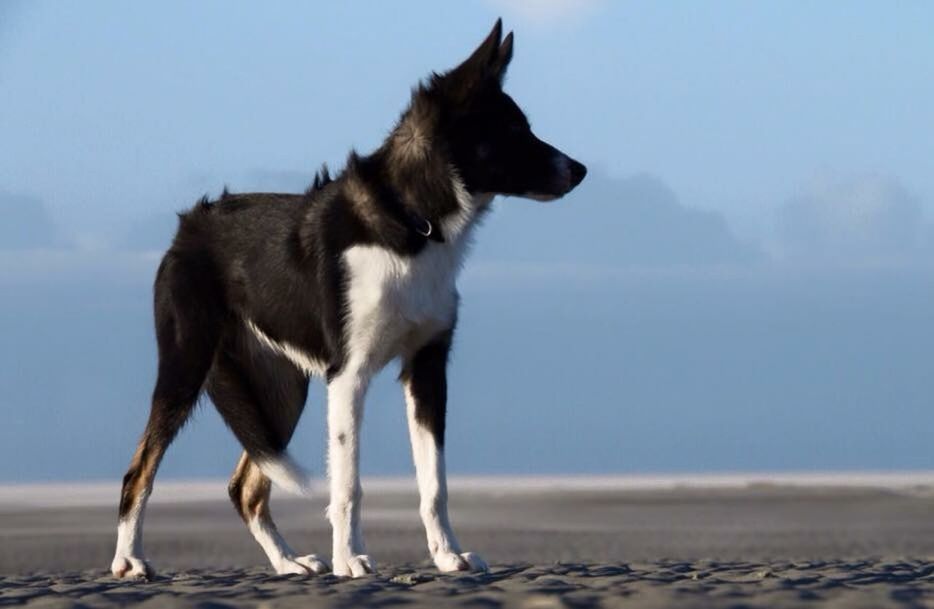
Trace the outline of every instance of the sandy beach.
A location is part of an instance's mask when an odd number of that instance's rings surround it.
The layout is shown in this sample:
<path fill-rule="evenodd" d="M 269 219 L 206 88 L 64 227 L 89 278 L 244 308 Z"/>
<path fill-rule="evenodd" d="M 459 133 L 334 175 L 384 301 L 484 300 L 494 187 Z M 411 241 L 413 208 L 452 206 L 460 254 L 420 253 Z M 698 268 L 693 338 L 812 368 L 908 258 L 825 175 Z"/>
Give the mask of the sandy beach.
<path fill-rule="evenodd" d="M 153 581 L 119 581 L 108 574 L 114 534 L 116 483 L 0 486 L 0 606 L 53 607 L 109 607 L 141 602 L 154 607 L 313 607 L 317 606 L 612 607 L 934 607 L 934 475 L 832 475 L 743 477 L 454 479 L 451 486 L 452 516 L 463 546 L 484 556 L 491 565 L 490 573 L 441 575 L 428 563 L 411 481 L 367 480 L 363 520 L 369 552 L 377 559 L 379 574 L 360 579 L 277 577 L 266 566 L 261 552 L 226 501 L 223 482 L 166 482 L 156 487 L 146 527 L 146 553 L 159 574 Z M 325 495 L 319 490 L 311 500 L 274 496 L 273 511 L 282 531 L 296 551 L 328 553 L 331 542 L 324 514 Z"/>

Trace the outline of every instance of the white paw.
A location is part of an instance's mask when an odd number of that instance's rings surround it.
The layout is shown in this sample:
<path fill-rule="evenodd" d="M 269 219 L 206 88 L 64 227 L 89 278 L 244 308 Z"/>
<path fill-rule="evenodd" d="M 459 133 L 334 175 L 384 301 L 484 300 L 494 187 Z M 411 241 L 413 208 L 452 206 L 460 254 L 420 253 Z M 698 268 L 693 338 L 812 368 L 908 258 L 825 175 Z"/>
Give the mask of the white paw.
<path fill-rule="evenodd" d="M 137 579 L 150 579 L 154 577 L 155 573 L 153 569 L 144 558 L 128 556 L 116 556 L 113 560 L 111 566 L 112 575 L 118 578 Z"/>
<path fill-rule="evenodd" d="M 324 559 L 315 555 L 309 555 L 300 557 L 284 557 L 273 567 L 278 575 L 305 575 L 326 573 L 330 571 L 330 564 Z"/>
<path fill-rule="evenodd" d="M 274 564 L 274 569 L 277 575 L 308 575 L 309 573 L 308 569 L 293 559 L 289 558 L 283 558 L 276 564 Z"/>
<path fill-rule="evenodd" d="M 312 554 L 304 556 L 294 558 L 294 561 L 307 568 L 311 573 L 318 574 L 328 573 L 332 570 L 330 562 L 325 557 Z"/>
<path fill-rule="evenodd" d="M 460 553 L 448 552 L 438 552 L 433 558 L 436 566 L 440 571 L 445 572 L 465 571 L 484 572 L 488 570 L 488 564 L 478 555 L 471 552 Z"/>
<path fill-rule="evenodd" d="M 375 562 L 369 555 L 352 555 L 348 558 L 342 559 L 335 557 L 333 564 L 333 573 L 338 576 L 347 577 L 359 577 L 377 572 Z"/>

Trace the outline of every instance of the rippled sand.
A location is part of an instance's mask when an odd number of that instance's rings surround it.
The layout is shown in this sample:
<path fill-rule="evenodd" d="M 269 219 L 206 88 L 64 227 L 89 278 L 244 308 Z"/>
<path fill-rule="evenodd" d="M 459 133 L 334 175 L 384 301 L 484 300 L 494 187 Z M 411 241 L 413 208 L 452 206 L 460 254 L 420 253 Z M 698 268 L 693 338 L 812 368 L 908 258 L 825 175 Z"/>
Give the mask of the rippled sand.
<path fill-rule="evenodd" d="M 115 508 L 100 499 L 116 489 L 104 484 L 104 495 L 79 486 L 56 496 L 56 488 L 0 489 L 0 606 L 55 607 L 106 607 L 141 602 L 154 607 L 314 607 L 318 606 L 499 607 L 934 607 L 934 494 L 924 485 L 897 485 L 886 488 L 809 485 L 802 487 L 769 484 L 713 485 L 703 488 L 548 483 L 455 485 L 452 494 L 453 518 L 464 548 L 481 553 L 493 566 L 488 574 L 440 575 L 427 564 L 414 494 L 404 485 L 374 485 L 365 498 L 364 522 L 369 552 L 378 560 L 379 575 L 360 579 L 276 577 L 265 567 L 263 556 L 223 497 L 221 484 L 184 488 L 167 484 L 147 517 L 146 553 L 160 575 L 152 582 L 120 582 L 107 574 L 113 543 Z M 322 498 L 306 501 L 275 498 L 274 512 L 287 538 L 297 551 L 326 553 L 330 545 Z"/>

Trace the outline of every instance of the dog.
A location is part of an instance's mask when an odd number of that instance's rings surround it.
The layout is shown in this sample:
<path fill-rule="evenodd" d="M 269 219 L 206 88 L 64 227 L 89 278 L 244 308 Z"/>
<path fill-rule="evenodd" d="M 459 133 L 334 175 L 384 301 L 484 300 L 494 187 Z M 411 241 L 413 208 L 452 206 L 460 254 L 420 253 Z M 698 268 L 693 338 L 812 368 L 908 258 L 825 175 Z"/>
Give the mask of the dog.
<path fill-rule="evenodd" d="M 464 62 L 444 74 L 433 74 L 413 90 L 411 102 L 384 143 L 371 155 L 350 154 L 344 171 L 332 178 L 324 166 L 305 194 L 223 194 L 216 202 L 205 198 L 180 216 L 177 233 L 158 269 L 154 285 L 154 314 L 159 360 L 149 419 L 122 483 L 116 551 L 110 570 L 117 577 L 150 577 L 154 574 L 143 553 L 142 530 L 145 508 L 161 458 L 204 391 L 244 448 L 229 485 L 230 500 L 278 574 L 333 574 L 356 577 L 375 572 L 375 561 L 366 553 L 360 526 L 359 433 L 368 381 L 389 362 L 399 360 L 427 548 L 439 571 L 483 571 L 487 565 L 477 554 L 462 551 L 448 518 L 444 447 L 447 392 L 446 368 L 458 311 L 456 280 L 475 228 L 497 194 L 549 201 L 566 195 L 586 177 L 586 166 L 534 136 L 523 112 L 501 86 L 513 53 L 513 33 L 503 38 L 500 19 L 487 37 Z M 310 377 L 323 377 L 327 386 L 328 467 L 330 499 L 327 515 L 333 530 L 332 557 L 295 554 L 278 532 L 269 512 L 271 483 L 296 494 L 306 492 L 307 477 L 286 450 L 305 404 Z"/>

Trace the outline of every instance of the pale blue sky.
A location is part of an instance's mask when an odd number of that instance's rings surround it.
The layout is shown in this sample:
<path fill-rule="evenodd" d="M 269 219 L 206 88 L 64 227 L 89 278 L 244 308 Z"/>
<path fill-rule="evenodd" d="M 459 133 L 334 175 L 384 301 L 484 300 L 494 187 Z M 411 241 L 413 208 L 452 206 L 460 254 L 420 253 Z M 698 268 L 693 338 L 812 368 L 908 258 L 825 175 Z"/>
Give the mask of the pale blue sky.
<path fill-rule="evenodd" d="M 0 479 L 119 476 L 145 417 L 154 357 L 148 294 L 159 251 L 170 238 L 174 212 L 219 189 L 302 189 L 321 161 L 339 169 L 350 147 L 369 151 L 385 136 L 418 79 L 463 59 L 501 14 L 517 38 L 507 89 L 526 110 L 539 135 L 589 164 L 592 174 L 578 192 L 555 205 L 503 200 L 481 232 L 463 284 L 465 306 L 452 387 L 451 471 L 555 472 L 932 467 L 934 311 L 934 4 L 923 2 L 643 2 L 553 0 L 464 2 L 7 2 L 0 2 L 0 335 L 0 410 L 5 438 L 0 444 Z M 363 465 L 375 473 L 398 473 L 408 468 L 401 403 L 388 377 L 375 389 Z M 212 413 L 202 415 L 208 423 L 186 433 L 165 465 L 170 475 L 225 473 L 236 449 Z M 295 450 L 306 462 L 320 463 L 321 395 L 315 394 Z M 23 458 L 38 445 L 66 447 Z"/>
<path fill-rule="evenodd" d="M 253 171 L 308 171 L 325 159 L 338 166 L 350 146 L 372 149 L 395 119 L 413 82 L 460 59 L 501 13 L 517 35 L 517 53 L 508 85 L 541 133 L 615 176 L 645 171 L 662 177 L 688 204 L 726 211 L 763 232 L 761 217 L 818 175 L 880 174 L 897 179 L 929 205 L 934 198 L 934 37 L 930 36 L 934 6 L 925 2 L 829 2 L 790 7 L 786 2 L 629 3 L 546 0 L 542 2 L 267 3 L 227 2 L 91 3 L 7 2 L 0 14 L 0 134 L 0 182 L 5 190 L 43 197 L 58 219 L 92 242 L 107 241 L 98 221 L 85 218 L 87 209 L 105 209 L 117 227 L 139 214 L 186 205 L 192 189 L 249 182 Z M 509 9 L 529 4 L 546 8 Z"/>

